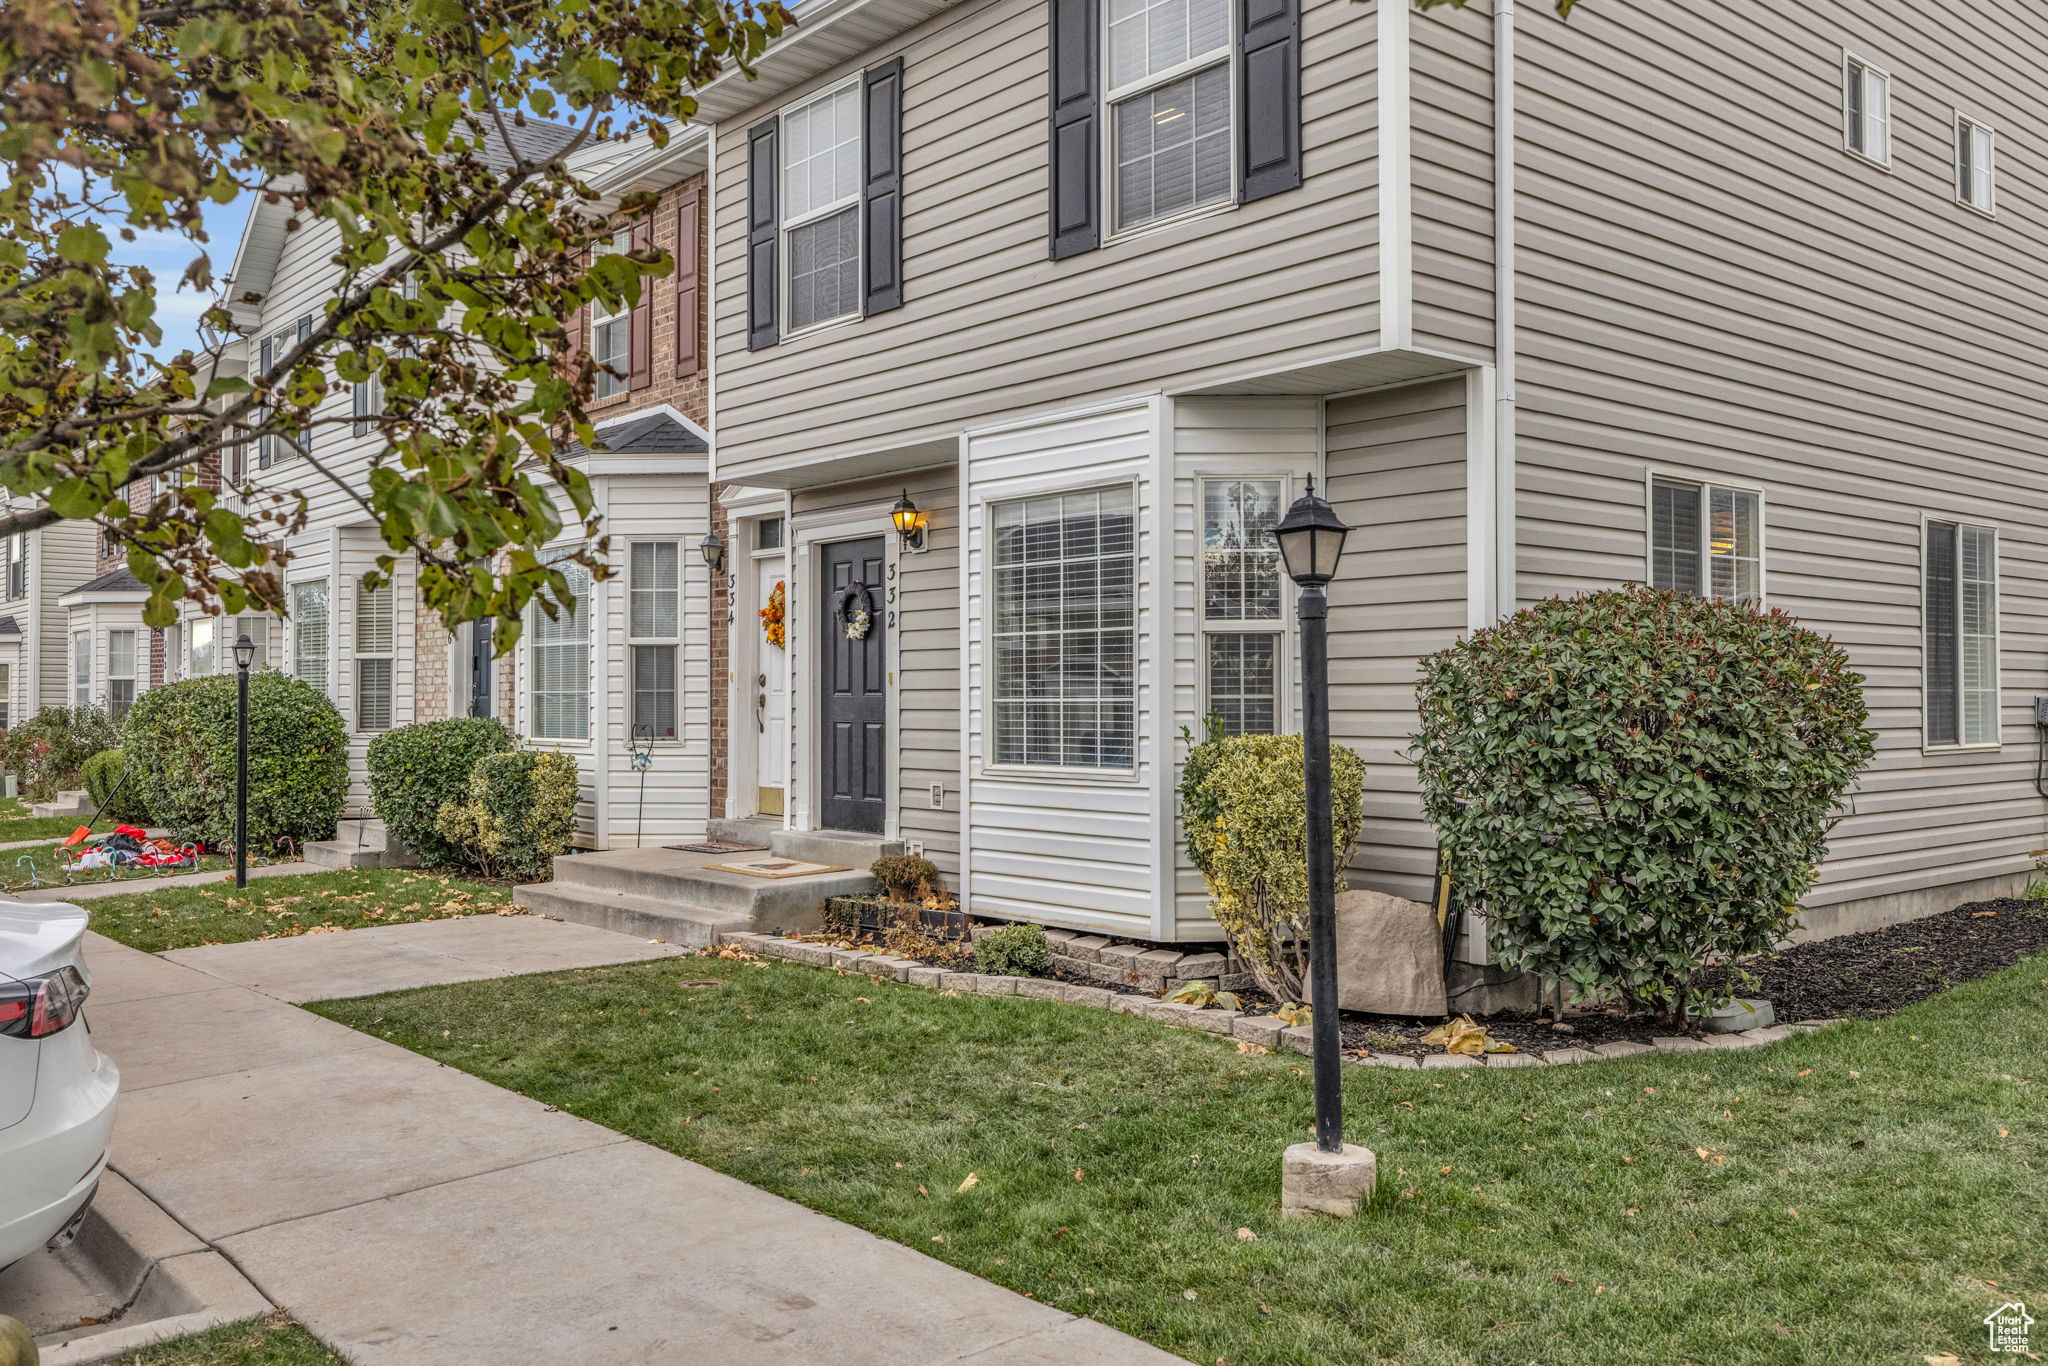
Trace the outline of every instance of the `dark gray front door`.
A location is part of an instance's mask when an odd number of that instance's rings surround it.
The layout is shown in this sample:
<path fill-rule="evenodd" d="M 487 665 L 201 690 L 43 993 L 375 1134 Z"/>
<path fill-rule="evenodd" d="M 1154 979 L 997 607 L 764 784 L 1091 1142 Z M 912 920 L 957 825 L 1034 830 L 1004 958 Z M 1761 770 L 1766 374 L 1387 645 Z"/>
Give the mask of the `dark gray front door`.
<path fill-rule="evenodd" d="M 495 659 L 493 647 L 494 618 L 484 618 L 471 624 L 471 648 L 470 671 L 471 702 L 469 714 L 473 717 L 486 718 L 494 715 L 493 678 L 495 671 Z"/>
<path fill-rule="evenodd" d="M 824 546 L 821 573 L 820 724 L 823 759 L 821 824 L 826 828 L 881 834 L 885 824 L 887 756 L 884 541 L 878 537 Z M 868 618 L 865 637 L 849 639 L 849 625 L 864 611 Z"/>

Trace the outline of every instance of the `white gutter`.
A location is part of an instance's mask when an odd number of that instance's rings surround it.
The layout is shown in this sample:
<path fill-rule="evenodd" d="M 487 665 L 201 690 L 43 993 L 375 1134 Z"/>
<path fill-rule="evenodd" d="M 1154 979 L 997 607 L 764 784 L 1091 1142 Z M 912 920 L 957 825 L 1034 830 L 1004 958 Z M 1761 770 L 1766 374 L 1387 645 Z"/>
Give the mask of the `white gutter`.
<path fill-rule="evenodd" d="M 1517 186 L 1515 0 L 1494 0 L 1494 226 L 1495 368 L 1494 477 L 1495 582 L 1493 596 L 1496 615 L 1514 612 L 1518 603 L 1516 566 L 1517 363 Z"/>

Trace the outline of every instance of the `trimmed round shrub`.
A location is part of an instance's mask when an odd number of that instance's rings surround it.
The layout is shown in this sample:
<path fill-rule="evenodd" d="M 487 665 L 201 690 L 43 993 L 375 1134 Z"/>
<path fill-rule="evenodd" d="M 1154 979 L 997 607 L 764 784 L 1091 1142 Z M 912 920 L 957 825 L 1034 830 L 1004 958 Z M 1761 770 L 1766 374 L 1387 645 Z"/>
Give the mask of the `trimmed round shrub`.
<path fill-rule="evenodd" d="M 223 674 L 165 684 L 142 693 L 126 716 L 123 750 L 143 807 L 178 839 L 220 844 L 233 839 L 236 780 L 236 679 Z M 307 842 L 332 838 L 345 803 L 348 783 L 347 738 L 340 712 L 320 690 L 270 668 L 249 676 L 249 852 L 266 855 L 287 837 L 302 849 Z"/>
<path fill-rule="evenodd" d="M 976 932 L 972 942 L 973 970 L 983 974 L 1029 977 L 1047 976 L 1053 970 L 1052 958 L 1044 929 L 1037 924 L 1014 923 Z"/>
<path fill-rule="evenodd" d="M 1720 1000 L 1700 983 L 1704 967 L 1773 948 L 1786 937 L 1823 858 L 1839 804 L 1874 750 L 1860 683 L 1844 652 L 1784 613 L 1639 587 L 1540 603 L 1423 661 L 1416 753 L 1424 802 L 1463 895 L 1487 916 L 1494 954 L 1503 965 L 1565 979 L 1581 992 L 1610 995 L 1673 1020 Z"/>
<path fill-rule="evenodd" d="M 372 808 L 396 840 L 416 855 L 425 867 L 441 867 L 464 862 L 464 851 L 439 833 L 438 822 L 442 807 L 467 799 L 470 775 L 477 761 L 487 754 L 507 752 L 514 748 L 510 730 L 496 718 L 454 718 L 400 727 L 373 738 L 367 749 L 368 784 Z"/>
<path fill-rule="evenodd" d="M 908 854 L 884 855 L 872 863 L 869 871 L 883 894 L 893 901 L 906 901 L 935 895 L 943 891 L 944 885 L 941 873 L 935 863 L 922 857 Z"/>
<path fill-rule="evenodd" d="M 48 707 L 0 734 L 0 762 L 17 777 L 19 799 L 29 802 L 49 802 L 61 791 L 76 791 L 82 786 L 82 766 L 94 755 L 119 744 L 118 732 L 104 710 L 94 706 L 74 707 Z"/>
<path fill-rule="evenodd" d="M 140 785 L 134 779 L 122 782 L 126 769 L 124 750 L 110 749 L 96 754 L 86 761 L 81 770 L 81 778 L 95 806 L 107 818 L 118 822 L 141 825 L 148 822 L 146 810 L 138 795 Z M 114 798 L 113 805 L 108 805 L 110 796 Z"/>
<path fill-rule="evenodd" d="M 574 759 L 557 752 L 512 751 L 485 755 L 472 768 L 466 800 L 444 806 L 438 819 L 438 833 L 472 865 L 490 875 L 517 881 L 532 881 L 550 875 L 552 859 L 568 850 L 574 833 L 579 777 Z"/>
<path fill-rule="evenodd" d="M 1308 995 L 1308 856 L 1303 737 L 1296 735 L 1224 735 L 1212 722 L 1207 739 L 1190 750 L 1182 773 L 1180 813 L 1188 855 L 1208 886 L 1212 916 L 1265 991 L 1282 1002 L 1299 1002 Z M 1330 747 L 1333 874 L 1337 891 L 1345 887 L 1342 873 L 1362 826 L 1364 765 L 1355 752 L 1334 742 Z"/>

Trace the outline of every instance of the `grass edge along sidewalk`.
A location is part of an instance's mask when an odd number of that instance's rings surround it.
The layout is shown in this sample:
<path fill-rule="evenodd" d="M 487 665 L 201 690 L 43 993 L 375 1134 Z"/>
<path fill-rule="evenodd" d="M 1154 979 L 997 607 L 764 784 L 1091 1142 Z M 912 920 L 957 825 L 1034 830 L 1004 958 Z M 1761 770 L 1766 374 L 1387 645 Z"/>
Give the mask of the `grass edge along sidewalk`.
<path fill-rule="evenodd" d="M 956 997 L 801 967 L 697 957 L 321 1002 L 314 1010 L 1202 1362 L 1265 1366 L 1323 1363 L 1619 1362 L 1858 1366 L 1943 1352 L 1981 1359 L 1984 1314 L 2006 1300 L 2048 1298 L 2048 1253 L 2037 1236 L 2048 1162 L 2048 957 L 2035 958 L 1878 1022 L 1853 1022 L 1751 1051 L 1648 1056 L 1567 1068 L 1345 1071 L 1348 1135 L 1381 1154 L 1381 1193 L 1356 1221 L 1283 1223 L 1277 1218 L 1278 1153 L 1310 1130 L 1311 1096 L 1306 1060 L 1118 1015 L 1016 997 Z"/>
<path fill-rule="evenodd" d="M 83 902 L 94 931 L 147 952 L 480 914 L 525 914 L 511 902 L 510 887 L 416 869 L 344 869 L 298 873 L 290 877 L 255 879 L 242 891 L 225 881 L 199 886 L 139 886 L 133 894 L 96 896 Z"/>

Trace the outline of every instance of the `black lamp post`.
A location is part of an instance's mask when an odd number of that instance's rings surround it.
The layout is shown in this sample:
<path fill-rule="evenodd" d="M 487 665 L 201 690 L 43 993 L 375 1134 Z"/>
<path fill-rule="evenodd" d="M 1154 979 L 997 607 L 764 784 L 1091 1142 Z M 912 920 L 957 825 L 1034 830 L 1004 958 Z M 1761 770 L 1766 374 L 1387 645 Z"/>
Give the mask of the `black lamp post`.
<path fill-rule="evenodd" d="M 237 768 L 235 842 L 235 885 L 239 890 L 247 887 L 247 798 L 249 673 L 257 650 L 254 643 L 244 631 L 232 646 L 237 672 Z"/>
<path fill-rule="evenodd" d="M 1301 634 L 1306 833 L 1308 868 L 1312 1058 L 1314 1081 L 1316 1148 L 1324 1154 L 1343 1151 L 1339 1052 L 1340 1046 L 1335 955 L 1335 908 L 1329 751 L 1329 720 L 1326 585 L 1334 578 L 1348 530 L 1329 503 L 1315 494 L 1312 476 L 1305 491 L 1274 530 L 1286 571 L 1300 589 L 1297 609 Z"/>

